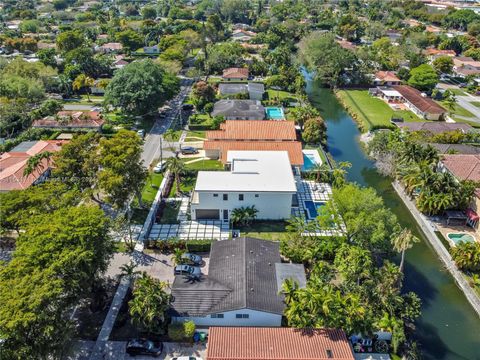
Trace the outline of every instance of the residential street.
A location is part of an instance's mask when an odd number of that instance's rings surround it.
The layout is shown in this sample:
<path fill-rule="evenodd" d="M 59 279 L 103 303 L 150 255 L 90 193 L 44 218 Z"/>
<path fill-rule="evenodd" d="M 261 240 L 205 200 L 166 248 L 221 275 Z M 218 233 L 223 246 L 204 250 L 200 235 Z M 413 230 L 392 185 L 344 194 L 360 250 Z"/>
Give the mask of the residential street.
<path fill-rule="evenodd" d="M 160 139 L 165 132 L 169 129 L 173 121 L 180 113 L 183 102 L 191 90 L 191 85 L 192 81 L 189 79 L 183 79 L 179 94 L 168 103 L 171 108 L 163 119 L 158 117 L 150 132 L 146 135 L 144 143 L 144 150 L 142 156 L 143 163 L 147 167 L 151 164 L 154 159 L 160 157 Z M 164 141 L 162 146 L 163 150 L 163 157 L 165 158 L 172 157 L 175 153 L 171 151 L 170 146 L 172 145 L 176 148 L 178 148 L 178 143 L 168 143 Z"/>
<path fill-rule="evenodd" d="M 456 98 L 458 102 L 458 105 L 462 107 L 470 112 L 476 116 L 467 119 L 474 122 L 480 123 L 480 108 L 471 104 L 471 101 L 475 101 L 476 99 L 472 96 L 457 96 Z"/>

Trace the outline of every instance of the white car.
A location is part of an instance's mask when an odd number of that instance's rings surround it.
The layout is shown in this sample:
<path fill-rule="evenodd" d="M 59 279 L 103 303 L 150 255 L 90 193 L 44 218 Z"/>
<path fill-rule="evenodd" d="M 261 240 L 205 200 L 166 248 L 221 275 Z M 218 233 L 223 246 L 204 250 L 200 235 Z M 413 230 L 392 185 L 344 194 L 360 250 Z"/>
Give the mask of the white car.
<path fill-rule="evenodd" d="M 175 357 L 171 359 L 173 360 L 202 360 L 202 358 L 198 357 L 184 356 L 180 356 L 182 357 Z"/>
<path fill-rule="evenodd" d="M 162 162 L 158 162 L 153 169 L 153 172 L 156 173 L 160 173 L 165 169 L 166 165 L 166 161 L 160 161 Z"/>

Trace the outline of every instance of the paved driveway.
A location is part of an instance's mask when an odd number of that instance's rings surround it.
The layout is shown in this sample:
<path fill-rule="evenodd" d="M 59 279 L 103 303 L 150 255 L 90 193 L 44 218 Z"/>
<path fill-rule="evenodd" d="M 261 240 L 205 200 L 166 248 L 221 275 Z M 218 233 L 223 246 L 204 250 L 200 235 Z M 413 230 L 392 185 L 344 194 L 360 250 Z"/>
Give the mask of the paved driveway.
<path fill-rule="evenodd" d="M 194 345 L 174 343 L 164 343 L 164 350 L 160 357 L 156 358 L 160 360 L 169 360 L 174 357 L 183 356 L 190 356 L 199 357 L 205 360 L 206 358 L 206 345 L 203 344 L 199 345 Z M 128 360 L 132 359 L 141 360 L 151 360 L 155 358 L 146 356 L 139 356 L 131 357 L 125 353 L 126 342 L 116 341 L 109 341 L 106 345 L 106 349 L 102 360 Z M 89 360 L 90 353 L 94 343 L 93 341 L 79 341 L 72 345 L 72 353 L 63 357 L 63 360 Z"/>

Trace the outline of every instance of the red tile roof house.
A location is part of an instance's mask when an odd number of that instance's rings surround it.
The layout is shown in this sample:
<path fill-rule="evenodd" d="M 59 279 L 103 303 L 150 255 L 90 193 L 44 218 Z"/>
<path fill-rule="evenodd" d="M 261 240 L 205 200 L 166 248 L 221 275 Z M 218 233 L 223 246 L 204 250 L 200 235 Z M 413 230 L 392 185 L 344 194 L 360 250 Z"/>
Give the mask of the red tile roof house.
<path fill-rule="evenodd" d="M 295 167 L 302 167 L 304 162 L 301 142 L 297 141 L 297 137 L 294 122 L 290 121 L 249 120 L 243 121 L 227 120 L 221 126 L 220 130 L 206 131 L 206 140 L 204 144 L 205 155 L 210 158 L 219 158 L 225 164 L 227 164 L 227 153 L 232 150 L 243 151 L 287 151 L 291 165 Z"/>
<path fill-rule="evenodd" d="M 32 125 L 33 128 L 43 128 L 67 130 L 91 130 L 100 131 L 104 123 L 102 116 L 98 111 L 88 111 L 84 112 L 80 111 L 60 111 L 54 116 L 50 116 L 34 121 Z"/>
<path fill-rule="evenodd" d="M 354 355 L 344 331 L 336 329 L 307 329 L 255 327 L 210 327 L 206 360 L 333 360 L 355 360 Z"/>
<path fill-rule="evenodd" d="M 49 176 L 51 169 L 51 160 L 43 159 L 34 172 L 25 177 L 24 172 L 30 157 L 34 156 L 47 151 L 52 152 L 56 152 L 60 150 L 65 141 L 55 140 L 41 140 L 39 141 L 26 141 L 21 143 L 9 152 L 3 153 L 0 157 L 0 192 L 5 192 L 13 190 L 22 190 L 34 185 L 43 182 Z"/>
<path fill-rule="evenodd" d="M 228 68 L 223 70 L 223 74 L 222 79 L 226 81 L 247 81 L 248 79 L 249 73 L 248 68 Z"/>
<path fill-rule="evenodd" d="M 467 180 L 473 181 L 480 184 L 480 155 L 460 154 L 445 154 L 440 161 L 438 168 L 442 171 L 450 172 L 458 181 Z M 478 213 L 480 213 L 480 187 L 475 190 L 475 198 L 471 205 L 471 208 L 466 211 L 468 218 L 468 223 L 478 231 L 479 218 Z"/>
<path fill-rule="evenodd" d="M 446 56 L 450 57 L 452 58 L 456 56 L 456 52 L 453 50 L 442 50 L 434 48 L 428 48 L 423 51 L 423 54 L 428 57 L 430 61 L 432 61 L 439 57 Z"/>
<path fill-rule="evenodd" d="M 470 57 L 455 57 L 453 60 L 454 63 L 453 70 L 455 74 L 461 77 L 465 77 L 471 75 L 480 75 L 480 61 L 476 61 Z"/>
<path fill-rule="evenodd" d="M 424 118 L 428 120 L 442 120 L 444 116 L 448 111 L 430 98 L 423 96 L 421 92 L 414 88 L 407 85 L 396 85 L 392 88 L 397 91 L 403 96 L 404 102 L 410 110 L 420 117 Z"/>
<path fill-rule="evenodd" d="M 110 43 L 106 43 L 100 46 L 95 47 L 96 52 L 110 53 L 117 52 L 121 52 L 123 49 L 123 47 L 121 43 L 116 42 L 112 42 Z"/>
<path fill-rule="evenodd" d="M 396 73 L 392 71 L 378 71 L 375 75 L 374 81 L 374 85 L 379 86 L 386 86 L 399 85 L 401 84 L 401 80 L 397 77 Z"/>

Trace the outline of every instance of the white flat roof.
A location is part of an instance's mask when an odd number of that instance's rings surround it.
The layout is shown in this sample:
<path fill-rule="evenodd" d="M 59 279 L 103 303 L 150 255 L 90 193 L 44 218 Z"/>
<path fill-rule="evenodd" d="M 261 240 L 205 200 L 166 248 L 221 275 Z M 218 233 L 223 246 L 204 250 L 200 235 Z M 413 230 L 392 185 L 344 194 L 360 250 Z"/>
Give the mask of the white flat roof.
<path fill-rule="evenodd" d="M 401 97 L 401 95 L 398 91 L 391 89 L 393 90 L 387 90 L 381 89 L 381 92 L 387 96 L 392 97 Z"/>
<path fill-rule="evenodd" d="M 239 191 L 250 192 L 289 192 L 294 193 L 297 191 L 293 174 L 287 151 L 229 151 L 227 155 L 227 162 L 231 164 L 231 171 L 199 171 L 195 188 L 195 191 L 222 192 L 235 192 Z"/>

